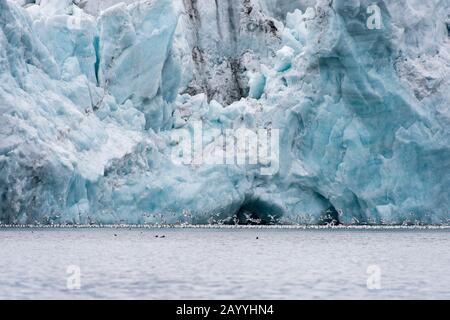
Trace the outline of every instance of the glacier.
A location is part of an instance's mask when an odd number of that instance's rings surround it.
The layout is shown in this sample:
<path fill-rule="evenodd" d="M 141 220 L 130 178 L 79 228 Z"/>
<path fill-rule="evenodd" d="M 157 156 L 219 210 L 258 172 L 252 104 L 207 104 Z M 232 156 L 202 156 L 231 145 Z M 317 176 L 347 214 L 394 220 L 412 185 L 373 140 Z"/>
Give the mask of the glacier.
<path fill-rule="evenodd" d="M 150 0 L 144 1 L 0 0 L 0 224 L 232 224 L 236 223 L 325 224 L 450 224 L 450 0 L 419 0 L 380 1 L 352 0 Z M 192 156 L 190 163 L 174 162 L 174 149 L 181 156 L 190 153 L 191 143 L 182 140 L 186 133 L 195 133 L 199 123 L 202 128 L 202 158 L 222 150 L 224 137 L 231 132 L 239 140 L 241 129 L 279 131 L 279 152 L 263 164 L 205 163 Z M 270 168 L 277 168 L 270 175 L 261 173 Z"/>

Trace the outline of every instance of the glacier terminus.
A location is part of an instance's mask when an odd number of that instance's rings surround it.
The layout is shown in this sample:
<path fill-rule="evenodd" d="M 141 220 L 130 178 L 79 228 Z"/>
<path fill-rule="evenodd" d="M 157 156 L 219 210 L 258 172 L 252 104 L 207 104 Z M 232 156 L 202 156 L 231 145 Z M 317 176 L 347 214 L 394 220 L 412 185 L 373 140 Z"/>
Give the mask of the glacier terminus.
<path fill-rule="evenodd" d="M 0 224 L 312 224 L 426 224 L 446 225 L 450 224 L 450 0 L 383 0 L 144 0 L 140 1 L 0 0 Z"/>

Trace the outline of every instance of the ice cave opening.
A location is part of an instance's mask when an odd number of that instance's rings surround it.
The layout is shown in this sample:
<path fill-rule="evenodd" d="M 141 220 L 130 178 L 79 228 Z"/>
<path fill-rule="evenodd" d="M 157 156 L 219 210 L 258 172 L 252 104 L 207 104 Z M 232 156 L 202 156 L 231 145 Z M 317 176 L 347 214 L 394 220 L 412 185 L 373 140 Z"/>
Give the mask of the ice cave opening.
<path fill-rule="evenodd" d="M 269 225 L 278 223 L 283 214 L 283 209 L 278 206 L 278 205 L 257 197 L 248 197 L 240 207 L 237 212 L 235 217 L 238 223 L 238 224 L 251 225 Z"/>

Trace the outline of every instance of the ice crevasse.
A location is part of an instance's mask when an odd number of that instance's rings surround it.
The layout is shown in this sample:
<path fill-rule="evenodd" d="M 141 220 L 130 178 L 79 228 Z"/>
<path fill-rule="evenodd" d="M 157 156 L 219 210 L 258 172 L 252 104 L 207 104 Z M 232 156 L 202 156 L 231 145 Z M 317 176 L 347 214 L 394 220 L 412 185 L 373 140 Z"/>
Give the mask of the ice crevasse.
<path fill-rule="evenodd" d="M 450 33 L 449 1 L 392 1 L 338 0 L 285 1 L 281 0 L 229 0 L 225 1 L 193 0 L 111 1 L 100 11 L 100 1 L 22 1 L 0 0 L 0 222 L 5 224 L 24 223 L 116 224 L 193 223 L 254 223 L 319 224 L 332 222 L 346 224 L 448 224 L 450 220 Z M 255 132 L 261 128 L 279 131 L 279 153 L 269 163 L 247 164 L 206 164 L 193 157 L 191 164 L 174 161 L 174 149 L 182 155 L 190 152 L 191 145 L 179 140 L 184 132 L 195 133 L 201 123 L 202 150 L 210 154 L 223 149 L 224 136 L 231 133 L 237 138 L 244 128 Z M 270 175 L 260 173 L 270 167 L 277 169 Z"/>

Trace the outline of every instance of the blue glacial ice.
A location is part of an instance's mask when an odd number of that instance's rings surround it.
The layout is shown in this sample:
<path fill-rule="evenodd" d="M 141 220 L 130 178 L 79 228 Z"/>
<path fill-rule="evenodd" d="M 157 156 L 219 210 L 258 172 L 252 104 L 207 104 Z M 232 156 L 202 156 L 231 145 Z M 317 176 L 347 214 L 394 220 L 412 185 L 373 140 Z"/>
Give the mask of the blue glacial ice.
<path fill-rule="evenodd" d="M 246 0 L 212 1 L 208 0 L 90 1 L 81 5 L 79 1 L 61 0 L 22 1 L 0 0 L 0 223 L 103 223 L 285 223 L 320 224 L 333 221 L 345 224 L 448 224 L 450 220 L 450 74 L 449 0 L 420 1 L 416 0 L 378 1 L 376 8 L 369 0 Z M 203 156 L 222 150 L 224 138 L 230 132 L 237 138 L 244 128 L 255 131 L 261 128 L 279 131 L 279 154 L 266 163 L 250 164 L 210 164 L 200 161 L 193 155 L 188 163 L 174 162 L 174 150 L 182 157 L 191 151 L 191 145 L 182 139 L 186 132 L 195 135 L 201 123 Z M 261 172 L 275 168 L 270 176 Z"/>

